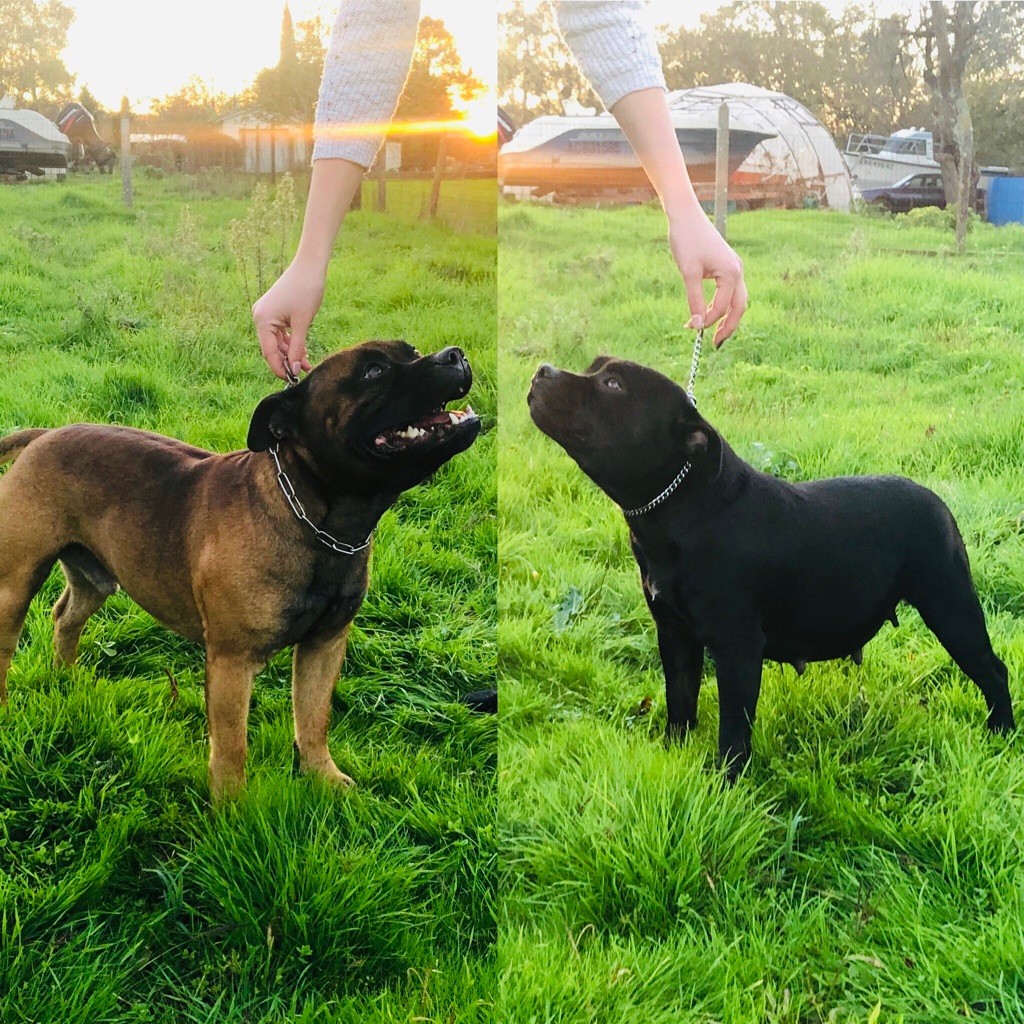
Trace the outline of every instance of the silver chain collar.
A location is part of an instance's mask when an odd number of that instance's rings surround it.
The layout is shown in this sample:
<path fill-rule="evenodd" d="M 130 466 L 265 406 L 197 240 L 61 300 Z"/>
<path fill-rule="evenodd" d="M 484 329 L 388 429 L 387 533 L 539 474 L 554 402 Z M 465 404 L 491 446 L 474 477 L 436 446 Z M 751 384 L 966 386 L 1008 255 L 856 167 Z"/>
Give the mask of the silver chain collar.
<path fill-rule="evenodd" d="M 277 480 L 291 509 L 298 520 L 308 525 L 313 531 L 315 539 L 331 550 L 342 555 L 351 556 L 367 549 L 370 545 L 373 534 L 372 530 L 363 543 L 358 545 L 352 545 L 339 540 L 317 526 L 308 517 L 290 479 L 284 471 L 278 456 L 278 445 L 274 445 L 269 450 L 273 458 L 277 472 Z"/>
<path fill-rule="evenodd" d="M 676 476 L 662 492 L 645 505 L 629 510 L 623 509 L 623 514 L 628 518 L 633 518 L 641 516 L 653 510 L 666 500 L 675 492 L 685 479 L 691 469 L 691 463 L 687 461 Z M 703 328 L 698 330 L 695 338 L 689 379 L 686 393 L 695 407 L 697 403 L 694 393 L 695 382 L 698 370 L 702 346 Z"/>

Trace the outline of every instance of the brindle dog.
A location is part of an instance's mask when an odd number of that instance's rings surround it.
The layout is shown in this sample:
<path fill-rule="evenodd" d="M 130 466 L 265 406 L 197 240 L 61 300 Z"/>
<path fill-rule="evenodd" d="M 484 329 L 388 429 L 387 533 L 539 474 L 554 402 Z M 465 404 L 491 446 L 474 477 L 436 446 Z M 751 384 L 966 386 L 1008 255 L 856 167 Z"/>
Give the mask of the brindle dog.
<path fill-rule="evenodd" d="M 719 753 L 731 779 L 747 764 L 764 659 L 792 663 L 800 673 L 809 661 L 861 656 L 861 650 L 904 601 L 916 607 L 929 628 L 985 696 L 990 730 L 1003 733 L 1015 726 L 1005 667 L 992 649 L 961 536 L 951 513 L 934 493 L 906 479 L 891 476 L 851 477 L 793 484 L 759 472 L 739 458 L 678 385 L 652 368 L 602 355 L 582 375 L 541 365 L 527 397 L 534 423 L 565 450 L 600 488 L 627 512 L 633 550 L 657 631 L 666 684 L 669 740 L 681 739 L 695 725 L 705 649 L 715 662 L 719 695 Z"/>
<path fill-rule="evenodd" d="M 0 702 L 6 702 L 6 677 L 29 605 L 57 560 L 68 582 L 53 610 L 57 661 L 73 664 L 85 622 L 119 586 L 166 627 L 205 646 L 211 790 L 215 800 L 235 794 L 244 786 L 247 714 L 254 676 L 273 653 L 293 645 L 293 712 L 300 769 L 343 785 L 353 782 L 335 766 L 327 745 L 331 696 L 343 663 L 350 626 L 367 590 L 370 545 L 363 547 L 381 516 L 404 491 L 420 483 L 476 439 L 481 422 L 471 409 L 447 411 L 444 405 L 469 393 L 472 371 L 462 351 L 454 346 L 424 357 L 401 341 L 370 341 L 336 354 L 317 366 L 299 385 L 263 399 L 251 419 L 247 450 L 217 455 L 167 437 L 123 427 L 83 424 L 50 430 L 23 430 L 0 441 L 0 462 L 17 461 L 0 480 Z M 295 490 L 296 510 L 287 501 L 271 449 Z M 348 555 L 332 548 L 331 540 L 358 550 Z M 297 517 L 299 507 L 315 527 Z"/>

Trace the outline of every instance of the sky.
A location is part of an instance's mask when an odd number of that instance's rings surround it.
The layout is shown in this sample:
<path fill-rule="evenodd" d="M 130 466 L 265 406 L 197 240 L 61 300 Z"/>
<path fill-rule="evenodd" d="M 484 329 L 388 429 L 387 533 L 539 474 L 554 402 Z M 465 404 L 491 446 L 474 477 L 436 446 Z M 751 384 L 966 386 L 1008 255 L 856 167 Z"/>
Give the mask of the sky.
<path fill-rule="evenodd" d="M 277 63 L 283 0 L 65 0 L 76 12 L 64 60 L 69 69 L 106 107 L 118 108 L 122 94 L 128 96 L 134 110 L 145 112 L 151 100 L 176 91 L 191 77 L 199 76 L 212 90 L 235 94 L 251 83 L 260 69 Z M 496 11 L 508 6 L 509 0 L 421 0 L 421 14 L 442 19 L 453 35 L 465 63 L 492 89 L 496 73 Z M 654 24 L 696 26 L 702 13 L 718 9 L 723 0 L 649 0 Z M 320 14 L 329 23 L 333 23 L 340 0 L 289 0 L 295 22 Z M 824 0 L 826 7 L 839 12 L 845 5 L 845 0 Z M 896 0 L 876 0 L 876 7 L 896 7 Z"/>
<path fill-rule="evenodd" d="M 107 107 L 118 108 L 122 95 L 128 96 L 134 110 L 145 112 L 151 100 L 177 91 L 190 77 L 198 76 L 213 90 L 234 94 L 250 84 L 260 69 L 277 63 L 284 0 L 81 0 L 64 0 L 76 13 L 64 56 L 66 67 Z M 494 3 L 487 0 L 421 0 L 421 14 L 442 19 L 455 38 L 462 59 L 484 82 L 494 84 L 496 15 Z M 320 14 L 329 23 L 333 23 L 339 3 L 320 0 L 289 0 L 295 22 Z"/>

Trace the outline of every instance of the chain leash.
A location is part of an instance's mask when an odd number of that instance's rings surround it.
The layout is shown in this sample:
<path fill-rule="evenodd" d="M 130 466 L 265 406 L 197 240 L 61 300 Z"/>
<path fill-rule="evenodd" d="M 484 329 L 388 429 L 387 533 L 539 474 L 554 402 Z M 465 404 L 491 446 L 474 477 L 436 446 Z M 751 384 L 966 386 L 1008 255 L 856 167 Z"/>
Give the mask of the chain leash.
<path fill-rule="evenodd" d="M 678 488 L 686 478 L 691 469 L 691 463 L 687 461 L 673 480 L 662 492 L 649 502 L 635 509 L 623 510 L 623 514 L 628 518 L 635 518 L 647 514 L 668 499 Z M 698 371 L 702 347 L 703 327 L 696 332 L 687 391 L 688 396 L 695 407 L 697 403 L 694 393 L 695 382 Z"/>

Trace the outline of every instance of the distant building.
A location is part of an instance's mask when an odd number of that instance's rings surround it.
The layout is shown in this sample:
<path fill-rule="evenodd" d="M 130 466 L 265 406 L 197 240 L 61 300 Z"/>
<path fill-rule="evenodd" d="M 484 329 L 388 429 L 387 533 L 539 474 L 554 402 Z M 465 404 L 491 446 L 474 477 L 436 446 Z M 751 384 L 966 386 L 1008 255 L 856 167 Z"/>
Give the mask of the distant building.
<path fill-rule="evenodd" d="M 305 126 L 298 119 L 274 121 L 256 105 L 248 105 L 229 109 L 212 120 L 220 132 L 239 143 L 241 150 L 241 169 L 248 173 L 279 173 L 309 168 L 312 150 L 312 141 Z"/>

